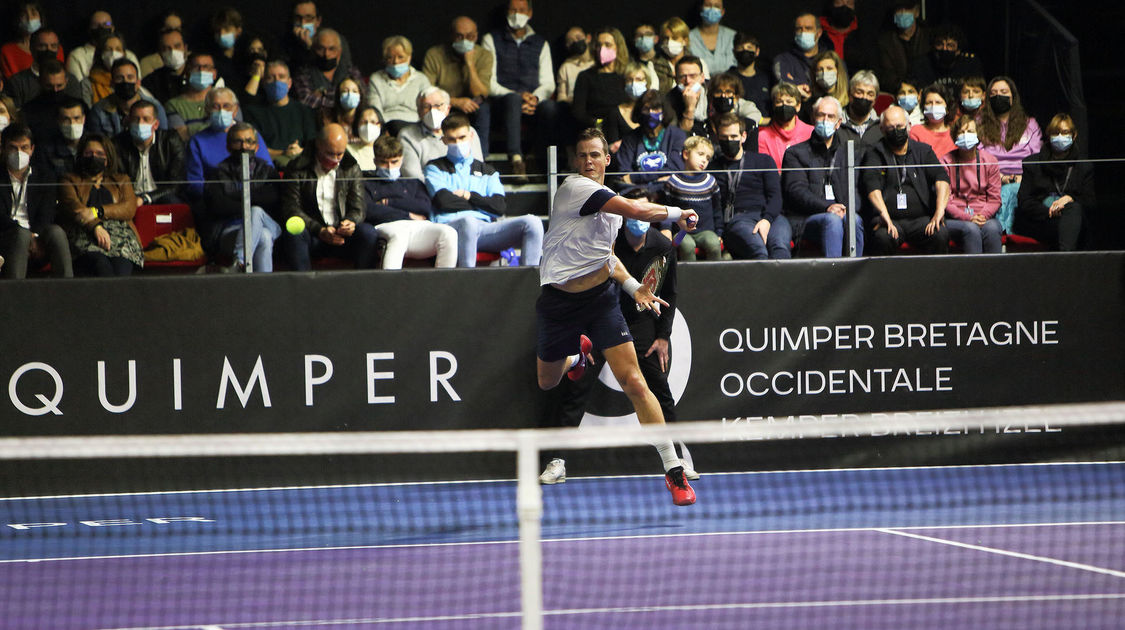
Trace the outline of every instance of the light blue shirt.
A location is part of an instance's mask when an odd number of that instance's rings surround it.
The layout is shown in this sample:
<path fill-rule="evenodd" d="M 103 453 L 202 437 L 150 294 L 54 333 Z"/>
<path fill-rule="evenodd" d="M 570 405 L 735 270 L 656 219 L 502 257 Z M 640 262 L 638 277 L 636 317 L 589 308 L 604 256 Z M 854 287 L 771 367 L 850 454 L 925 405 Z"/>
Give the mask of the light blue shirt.
<path fill-rule="evenodd" d="M 431 163 L 425 167 L 424 174 L 428 193 L 433 197 L 441 190 L 451 191 L 463 190 L 486 197 L 505 194 L 498 172 L 494 171 L 486 176 L 482 171 L 473 169 L 473 157 L 454 162 L 454 172 L 450 173 Z M 462 216 L 471 215 L 486 221 L 491 221 L 492 217 L 479 209 L 441 213 L 436 213 L 434 222 L 445 223 Z"/>

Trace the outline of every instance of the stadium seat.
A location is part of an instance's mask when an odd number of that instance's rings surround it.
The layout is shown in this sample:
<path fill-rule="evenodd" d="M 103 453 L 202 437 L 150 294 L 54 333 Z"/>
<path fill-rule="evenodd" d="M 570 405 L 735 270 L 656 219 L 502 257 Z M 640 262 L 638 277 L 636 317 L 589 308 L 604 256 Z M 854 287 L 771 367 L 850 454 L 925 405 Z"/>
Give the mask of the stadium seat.
<path fill-rule="evenodd" d="M 877 114 L 881 115 L 883 111 L 896 102 L 896 97 L 888 93 L 882 92 L 877 95 L 874 105 L 874 110 Z"/>
<path fill-rule="evenodd" d="M 185 204 L 166 204 L 162 205 L 139 205 L 133 220 L 143 249 L 147 247 L 157 236 L 196 227 L 190 207 Z M 145 270 L 150 268 L 178 270 L 194 270 L 206 264 L 207 260 L 204 256 L 195 260 L 187 261 L 145 262 Z"/>
<path fill-rule="evenodd" d="M 1013 234 L 1006 234 L 1001 238 L 1006 252 L 1036 252 L 1047 251 L 1049 248 L 1044 244 L 1030 237 Z"/>

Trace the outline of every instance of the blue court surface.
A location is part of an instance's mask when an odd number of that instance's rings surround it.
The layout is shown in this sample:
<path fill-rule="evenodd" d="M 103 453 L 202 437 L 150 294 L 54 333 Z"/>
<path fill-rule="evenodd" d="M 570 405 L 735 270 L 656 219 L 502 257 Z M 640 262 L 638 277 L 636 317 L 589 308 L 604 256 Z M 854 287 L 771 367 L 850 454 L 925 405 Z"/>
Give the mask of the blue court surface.
<path fill-rule="evenodd" d="M 1122 628 L 1125 620 L 1125 463 L 1053 464 L 710 474 L 694 484 L 700 501 L 686 509 L 672 506 L 661 476 L 574 478 L 544 489 L 543 548 L 545 624 L 547 628 L 720 628 L 791 629 Z M 518 628 L 520 607 L 515 485 L 512 481 L 484 481 L 0 499 L 0 629 L 204 628 Z"/>

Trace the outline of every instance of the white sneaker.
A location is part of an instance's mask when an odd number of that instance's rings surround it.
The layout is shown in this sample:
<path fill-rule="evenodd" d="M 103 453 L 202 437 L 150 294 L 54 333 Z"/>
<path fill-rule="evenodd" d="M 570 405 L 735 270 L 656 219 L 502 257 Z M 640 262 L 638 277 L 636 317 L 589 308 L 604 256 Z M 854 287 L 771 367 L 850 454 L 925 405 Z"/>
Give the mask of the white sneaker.
<path fill-rule="evenodd" d="M 559 458 L 555 458 L 548 464 L 543 472 L 539 477 L 539 483 L 546 485 L 552 485 L 558 483 L 565 483 L 566 479 L 565 461 Z"/>
<path fill-rule="evenodd" d="M 694 481 L 700 479 L 699 473 L 694 470 L 686 461 L 681 459 L 680 461 L 682 468 L 683 466 L 685 480 Z"/>

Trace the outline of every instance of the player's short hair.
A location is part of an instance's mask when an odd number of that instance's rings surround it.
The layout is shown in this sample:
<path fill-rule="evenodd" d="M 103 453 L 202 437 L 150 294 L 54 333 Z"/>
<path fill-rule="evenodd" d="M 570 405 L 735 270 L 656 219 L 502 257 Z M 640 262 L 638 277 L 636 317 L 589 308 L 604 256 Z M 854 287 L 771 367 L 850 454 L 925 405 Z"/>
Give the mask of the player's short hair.
<path fill-rule="evenodd" d="M 442 120 L 441 127 L 442 132 L 447 132 L 466 127 L 471 127 L 471 121 L 465 114 L 458 112 L 453 112 Z"/>
<path fill-rule="evenodd" d="M 712 155 L 714 155 L 714 149 L 713 145 L 709 139 L 703 136 L 691 136 L 684 141 L 683 146 L 683 150 L 686 152 L 693 151 L 701 147 L 707 150 Z"/>
<path fill-rule="evenodd" d="M 404 151 L 402 142 L 395 136 L 388 134 L 383 134 L 374 142 L 373 151 L 375 160 L 389 160 L 403 156 Z"/>
<path fill-rule="evenodd" d="M 609 151 L 609 144 L 605 136 L 602 131 L 596 128 L 587 128 L 587 129 L 580 131 L 575 142 L 575 146 L 585 141 L 598 140 L 601 142 L 603 149 L 608 155 Z"/>

